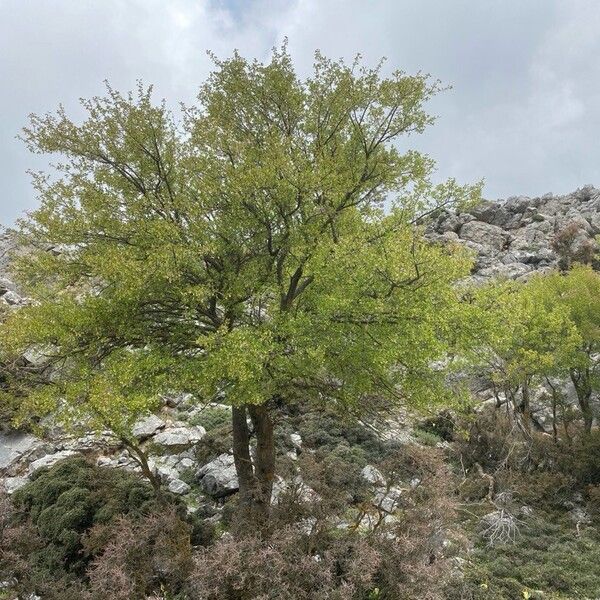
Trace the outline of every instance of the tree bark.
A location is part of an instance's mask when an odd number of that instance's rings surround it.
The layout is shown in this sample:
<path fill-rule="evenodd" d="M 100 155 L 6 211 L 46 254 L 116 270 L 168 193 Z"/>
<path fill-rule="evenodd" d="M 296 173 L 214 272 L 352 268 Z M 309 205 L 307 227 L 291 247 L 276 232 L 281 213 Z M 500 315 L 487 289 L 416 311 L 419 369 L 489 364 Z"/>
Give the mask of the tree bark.
<path fill-rule="evenodd" d="M 584 430 L 586 434 L 590 434 L 593 424 L 593 413 L 591 405 L 592 388 L 591 375 L 589 369 L 581 370 L 571 369 L 570 376 L 576 391 L 580 408 L 584 422 Z"/>
<path fill-rule="evenodd" d="M 255 499 L 259 513 L 268 517 L 271 501 L 275 472 L 275 456 L 274 429 L 272 420 L 267 406 L 263 405 L 249 406 L 248 410 L 252 421 L 256 438 L 255 476 L 257 480 L 256 493 Z"/>
<path fill-rule="evenodd" d="M 257 527 L 262 532 L 268 524 L 275 469 L 275 455 L 274 432 L 273 424 L 268 407 L 264 405 L 248 405 L 232 408 L 233 442 L 234 461 L 238 478 L 241 513 L 241 520 L 253 527 Z M 256 450 L 254 459 L 250 451 L 250 432 L 247 421 L 248 415 L 251 420 L 256 441 Z"/>
<path fill-rule="evenodd" d="M 240 502 L 242 506 L 249 507 L 252 503 L 253 491 L 255 484 L 253 465 L 250 453 L 250 435 L 247 422 L 247 411 L 245 406 L 237 407 L 233 406 L 232 411 L 233 446 L 234 461 L 239 485 Z"/>
<path fill-rule="evenodd" d="M 152 486 L 157 496 L 161 497 L 161 483 L 159 478 L 151 471 L 146 455 L 139 446 L 124 438 L 120 438 L 120 440 L 126 448 L 131 456 L 139 465 L 143 476 L 146 477 Z"/>

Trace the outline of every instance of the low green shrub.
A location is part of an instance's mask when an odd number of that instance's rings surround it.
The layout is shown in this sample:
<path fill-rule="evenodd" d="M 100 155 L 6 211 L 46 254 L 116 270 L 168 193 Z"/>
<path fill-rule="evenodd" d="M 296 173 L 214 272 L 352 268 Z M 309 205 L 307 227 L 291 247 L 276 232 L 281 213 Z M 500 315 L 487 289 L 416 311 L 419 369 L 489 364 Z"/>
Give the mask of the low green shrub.
<path fill-rule="evenodd" d="M 218 406 L 207 406 L 192 417 L 190 424 L 203 426 L 207 433 L 231 424 L 231 410 L 227 408 Z"/>
<path fill-rule="evenodd" d="M 40 594 L 46 600 L 79 600 L 98 596 L 88 596 L 88 579 L 91 568 L 104 554 L 111 544 L 123 544 L 125 540 L 113 527 L 122 528 L 125 518 L 131 531 L 164 531 L 166 538 L 157 545 L 156 537 L 149 536 L 143 552 L 152 556 L 169 541 L 169 530 L 179 539 L 178 543 L 190 545 L 191 526 L 187 522 L 184 505 L 175 497 L 166 491 L 158 498 L 151 486 L 134 474 L 119 470 L 95 466 L 81 457 L 63 460 L 50 468 L 38 471 L 26 485 L 16 492 L 8 505 L 0 567 L 0 580 L 17 580 L 17 591 L 23 595 L 34 593 Z M 156 581 L 147 580 L 147 586 L 136 585 L 131 600 L 143 597 Z M 159 526 L 157 518 L 168 515 L 168 521 Z M 141 549 L 136 545 L 136 554 Z"/>
<path fill-rule="evenodd" d="M 417 442 L 427 446 L 435 447 L 439 443 L 443 441 L 441 437 L 434 432 L 430 430 L 426 430 L 419 428 L 415 428 L 412 435 Z"/>
<path fill-rule="evenodd" d="M 536 519 L 527 523 L 521 530 L 516 542 L 495 547 L 480 547 L 472 555 L 466 571 L 465 587 L 476 595 L 466 597 L 504 600 L 525 598 L 524 591 L 530 594 L 530 598 L 592 599 L 597 597 L 600 590 L 600 573 L 598 566 L 600 559 L 600 538 L 593 528 L 583 529 L 579 534 L 572 523 L 553 514 L 539 514 Z"/>

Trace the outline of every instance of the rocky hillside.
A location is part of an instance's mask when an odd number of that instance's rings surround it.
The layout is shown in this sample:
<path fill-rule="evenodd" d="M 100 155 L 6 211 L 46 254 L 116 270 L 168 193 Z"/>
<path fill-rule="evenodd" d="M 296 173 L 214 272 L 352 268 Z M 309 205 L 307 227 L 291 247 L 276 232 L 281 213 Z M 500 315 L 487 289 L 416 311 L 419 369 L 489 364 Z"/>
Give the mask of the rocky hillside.
<path fill-rule="evenodd" d="M 428 227 L 427 234 L 430 239 L 443 242 L 460 242 L 476 252 L 476 261 L 472 277 L 478 282 L 497 277 L 521 279 L 536 271 L 556 268 L 561 258 L 556 241 L 566 231 L 566 244 L 573 255 L 584 251 L 595 244 L 595 236 L 600 234 L 600 189 L 587 186 L 565 196 L 546 195 L 538 198 L 520 196 L 497 202 L 486 201 L 467 212 L 442 211 Z M 75 439 L 59 434 L 53 439 L 43 441 L 29 434 L 8 431 L 4 423 L 4 433 L 0 428 L 0 480 L 9 492 L 21 486 L 33 472 L 79 451 L 97 455 L 98 463 L 138 470 L 125 450 L 108 437 Z M 138 438 L 151 448 L 157 448 L 157 454 L 151 460 L 151 466 L 173 492 L 185 495 L 191 487 L 183 481 L 194 464 L 193 455 L 189 450 L 205 433 L 198 411 L 184 398 L 175 395 L 166 399 L 161 417 L 153 416 L 139 423 L 135 431 Z M 224 455 L 200 469 L 196 476 L 206 490 L 217 496 L 235 491 L 237 484 L 231 456 Z M 0 240 L 0 301 L 13 310 L 27 302 L 7 275 L 7 253 L 11 246 L 10 236 L 4 235 Z M 489 383 L 484 382 L 476 391 L 483 402 L 492 397 Z M 566 396 L 574 401 L 574 392 L 567 383 Z M 227 407 L 215 406 L 213 412 L 227 412 Z M 540 422 L 547 420 L 548 415 L 538 414 Z M 395 432 L 398 437 L 406 436 L 408 432 Z M 25 359 L 36 361 L 34 356 Z M 297 439 L 291 446 L 300 444 Z"/>
<path fill-rule="evenodd" d="M 443 211 L 426 230 L 431 239 L 449 242 L 454 241 L 464 244 L 476 253 L 477 258 L 473 276 L 480 281 L 492 277 L 523 278 L 535 271 L 552 269 L 558 265 L 561 252 L 569 251 L 574 256 L 585 256 L 595 244 L 595 238 L 600 232 L 600 190 L 591 186 L 585 186 L 570 194 L 559 196 L 548 194 L 535 198 L 519 196 L 496 202 L 484 201 L 475 208 L 463 213 Z"/>
<path fill-rule="evenodd" d="M 600 584 L 596 567 L 600 554 L 593 501 L 597 473 L 597 445 L 572 446 L 566 453 L 539 429 L 531 449 L 523 446 L 504 410 L 498 410 L 500 396 L 485 373 L 468 376 L 479 410 L 467 440 L 455 434 L 458 415 L 445 411 L 429 419 L 397 413 L 383 432 L 356 422 L 346 423 L 327 413 L 286 414 L 277 424 L 277 459 L 282 469 L 274 484 L 273 505 L 285 514 L 291 496 L 305 507 L 315 505 L 315 515 L 342 507 L 335 521 L 336 532 L 358 529 L 375 532 L 380 525 L 394 526 L 397 511 L 416 519 L 415 506 L 423 507 L 424 522 L 414 521 L 414 558 L 414 566 L 423 569 L 422 551 L 431 568 L 449 569 L 454 587 L 445 589 L 443 599 L 592 598 Z M 561 267 L 573 260 L 593 261 L 600 227 L 600 190 L 588 185 L 566 196 L 516 197 L 497 202 L 486 201 L 466 212 L 441 211 L 425 231 L 431 241 L 463 244 L 474 252 L 475 262 L 471 278 L 476 283 L 496 278 L 525 279 L 534 273 Z M 218 404 L 199 406 L 190 394 L 165 394 L 160 412 L 141 419 L 132 430 L 135 443 L 147 459 L 151 475 L 187 509 L 187 516 L 220 540 L 212 547 L 217 565 L 232 554 L 228 548 L 229 499 L 234 499 L 239 486 L 231 450 L 230 407 Z M 83 469 L 81 455 L 89 459 L 86 470 L 126 476 L 128 472 L 142 473 L 142 463 L 110 433 L 75 436 L 52 424 L 42 439 L 33 433 L 12 430 L 7 418 L 0 426 L 0 491 L 5 491 L 13 502 L 41 477 L 56 478 L 59 469 Z M 5 310 L 16 310 L 29 302 L 10 279 L 6 254 L 12 243 L 9 236 L 0 237 L 0 302 Z M 546 433 L 551 430 L 552 415 L 547 400 L 548 390 L 541 385 L 531 389 L 531 414 Z M 566 401 L 576 407 L 577 397 L 571 381 L 555 381 Z M 302 525 L 311 532 L 318 520 L 309 511 Z M 0 580 L 0 599 L 12 597 L 3 595 L 15 582 Z M 22 358 L 34 367 L 37 357 L 32 353 Z M 402 572 L 392 560 L 389 573 Z M 542 590 L 561 591 L 564 595 L 548 595 Z"/>

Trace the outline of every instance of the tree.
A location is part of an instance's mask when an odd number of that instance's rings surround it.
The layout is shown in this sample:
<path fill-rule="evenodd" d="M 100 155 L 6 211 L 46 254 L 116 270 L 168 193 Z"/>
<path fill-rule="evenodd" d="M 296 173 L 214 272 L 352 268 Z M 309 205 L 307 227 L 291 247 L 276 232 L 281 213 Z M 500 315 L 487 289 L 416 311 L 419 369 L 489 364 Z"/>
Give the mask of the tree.
<path fill-rule="evenodd" d="M 598 359 L 600 348 L 600 274 L 588 266 L 578 265 L 563 275 L 556 273 L 543 278 L 543 290 L 545 294 L 545 307 L 551 310 L 558 310 L 567 316 L 578 334 L 578 342 L 567 356 L 565 366 L 576 391 L 579 405 L 583 417 L 585 433 L 589 433 L 593 425 L 594 415 L 592 400 L 594 392 L 598 390 L 600 365 Z"/>
<path fill-rule="evenodd" d="M 232 406 L 233 450 L 240 487 L 241 506 L 262 522 L 267 517 L 274 475 L 273 408 L 294 400 L 314 398 L 341 407 L 361 407 L 376 393 L 416 402 L 429 399 L 434 374 L 429 364 L 445 355 L 456 334 L 458 299 L 452 282 L 468 273 L 470 261 L 458 248 L 433 247 L 423 240 L 415 222 L 439 206 L 475 201 L 480 186 L 459 187 L 453 180 L 435 187 L 429 180 L 435 164 L 416 151 L 401 152 L 394 143 L 399 137 L 420 132 L 433 121 L 422 106 L 440 87 L 424 75 L 382 74 L 380 69 L 329 61 L 317 52 L 312 77 L 301 81 L 284 46 L 267 64 L 249 62 L 238 55 L 220 62 L 200 90 L 198 106 L 187 108 L 180 123 L 163 104 L 153 105 L 150 88 L 123 96 L 109 87 L 107 97 L 82 102 L 88 118 L 77 125 L 60 109 L 57 114 L 33 118 L 23 137 L 32 151 L 62 155 L 57 177 L 34 175 L 42 206 L 20 225 L 29 250 L 16 267 L 35 302 L 10 316 L 2 335 L 7 351 L 13 355 L 32 347 L 43 350 L 55 373 L 49 383 L 28 382 L 28 409 L 61 407 L 71 420 L 85 414 L 125 433 L 137 415 L 153 408 L 157 392 L 169 387 L 194 393 L 200 402 L 222 395 Z M 250 452 L 251 436 L 256 438 L 256 453 Z"/>
<path fill-rule="evenodd" d="M 525 416 L 525 424 L 531 422 L 530 401 L 530 386 L 535 379 L 551 386 L 554 414 L 559 394 L 552 382 L 551 377 L 570 378 L 576 391 L 585 431 L 590 433 L 594 418 L 592 399 L 594 391 L 598 389 L 598 355 L 600 348 L 600 275 L 589 266 L 577 265 L 566 273 L 554 272 L 535 276 L 525 283 L 495 283 L 476 291 L 477 321 L 480 325 L 479 342 L 473 344 L 479 354 L 484 357 L 495 379 L 519 412 Z"/>
<path fill-rule="evenodd" d="M 522 419 L 517 421 L 528 438 L 531 424 L 543 431 L 543 427 L 533 418 L 530 399 L 532 383 L 537 382 L 548 382 L 550 377 L 566 374 L 574 351 L 580 342 L 580 337 L 568 314 L 562 307 L 548 304 L 548 276 L 538 275 L 526 282 L 494 282 L 475 291 L 476 320 L 479 325 L 477 333 L 478 341 L 472 344 L 476 355 L 475 361 L 482 362 L 489 370 L 495 384 L 500 387 L 506 398 L 512 405 L 515 411 Z"/>

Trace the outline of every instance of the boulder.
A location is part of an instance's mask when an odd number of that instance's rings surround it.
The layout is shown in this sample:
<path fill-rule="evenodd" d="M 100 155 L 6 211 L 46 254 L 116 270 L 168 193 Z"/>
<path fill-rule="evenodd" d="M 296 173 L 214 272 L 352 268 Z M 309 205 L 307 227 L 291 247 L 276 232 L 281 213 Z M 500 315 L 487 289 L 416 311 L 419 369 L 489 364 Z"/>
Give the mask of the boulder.
<path fill-rule="evenodd" d="M 10 495 L 22 487 L 29 481 L 27 477 L 14 476 L 16 477 L 8 477 L 3 480 L 4 488 L 6 493 Z"/>
<path fill-rule="evenodd" d="M 232 455 L 224 453 L 219 456 L 199 469 L 196 475 L 203 490 L 210 495 L 214 497 L 223 497 L 238 491 L 239 485 L 234 463 L 234 459 Z"/>
<path fill-rule="evenodd" d="M 1 299 L 7 304 L 11 306 L 15 306 L 19 305 L 23 303 L 23 299 L 16 292 L 11 290 L 7 290 L 1 295 Z"/>
<path fill-rule="evenodd" d="M 16 286 L 13 282 L 8 279 L 4 277 L 0 277 L 0 295 L 3 295 L 10 291 L 15 292 L 16 292 Z"/>
<path fill-rule="evenodd" d="M 42 442 L 36 437 L 29 434 L 18 432 L 11 432 L 7 433 L 0 433 L 0 471 L 10 468 L 22 458 L 31 454 Z"/>
<path fill-rule="evenodd" d="M 159 433 L 153 438 L 153 442 L 158 445 L 168 448 L 190 447 L 200 441 L 207 432 L 202 426 L 192 426 L 178 425 L 180 426 L 169 427 Z"/>
<path fill-rule="evenodd" d="M 375 467 L 371 465 L 366 465 L 361 471 L 361 476 L 368 482 L 374 485 L 385 485 L 385 479 L 382 473 Z"/>
<path fill-rule="evenodd" d="M 509 235 L 500 227 L 479 221 L 474 220 L 466 223 L 461 228 L 459 234 L 460 238 L 480 245 L 484 247 L 488 247 L 498 252 L 505 248 L 509 239 Z"/>
<path fill-rule="evenodd" d="M 156 415 L 152 414 L 141 419 L 135 423 L 132 429 L 132 434 L 139 440 L 147 439 L 156 433 L 160 430 L 165 428 L 166 423 Z"/>
<path fill-rule="evenodd" d="M 76 454 L 78 454 L 74 451 L 68 450 L 63 450 L 53 454 L 49 454 L 39 459 L 32 462 L 29 466 L 28 471 L 29 476 L 42 468 L 48 468 L 60 461 Z"/>
<path fill-rule="evenodd" d="M 168 490 L 177 495 L 182 495 L 186 494 L 190 492 L 191 488 L 188 484 L 183 481 L 179 479 L 172 479 L 168 486 Z"/>

